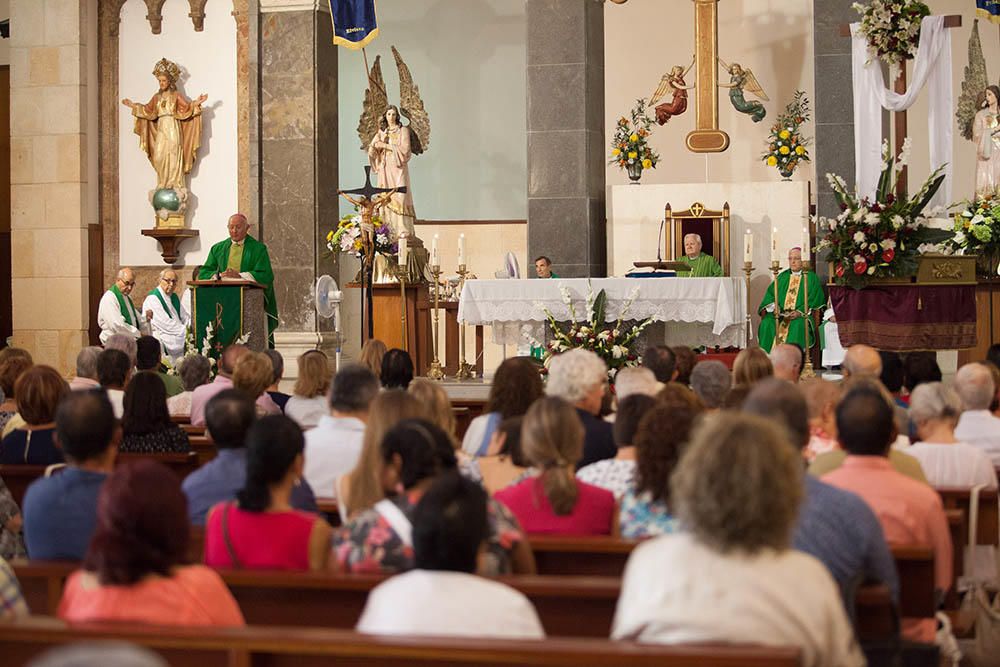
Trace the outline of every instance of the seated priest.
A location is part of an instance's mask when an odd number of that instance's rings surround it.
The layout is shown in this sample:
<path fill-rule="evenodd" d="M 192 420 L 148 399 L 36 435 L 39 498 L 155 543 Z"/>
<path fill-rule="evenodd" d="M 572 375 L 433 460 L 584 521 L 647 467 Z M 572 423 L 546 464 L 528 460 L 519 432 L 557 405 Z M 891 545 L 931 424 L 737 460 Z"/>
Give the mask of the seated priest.
<path fill-rule="evenodd" d="M 161 344 L 165 352 L 173 361 L 184 355 L 186 331 L 191 322 L 190 314 L 175 291 L 178 280 L 177 273 L 172 269 L 167 268 L 160 272 L 158 286 L 150 292 L 143 302 L 143 312 L 152 312 L 151 326 L 152 334 Z"/>
<path fill-rule="evenodd" d="M 818 276 L 813 271 L 804 271 L 801 249 L 795 246 L 788 253 L 789 268 L 777 275 L 777 291 L 780 308 L 778 312 L 777 326 L 775 320 L 775 286 L 773 282 L 766 290 L 758 309 L 761 319 L 758 331 L 758 338 L 761 348 L 769 352 L 775 343 L 793 343 L 806 350 L 817 344 L 818 332 L 810 315 L 812 311 L 824 308 L 826 304 L 826 299 Z M 806 339 L 806 326 L 803 321 L 808 321 L 809 331 L 808 346 Z"/>
<path fill-rule="evenodd" d="M 267 315 L 268 337 L 268 346 L 274 348 L 273 331 L 278 325 L 278 320 L 275 293 L 273 287 L 274 277 L 267 248 L 264 244 L 248 235 L 249 225 L 246 217 L 238 212 L 230 217 L 228 223 L 229 238 L 213 245 L 205 262 L 200 268 L 199 279 L 209 280 L 217 277 L 235 279 L 253 280 L 265 286 L 264 304 Z"/>
<path fill-rule="evenodd" d="M 722 277 L 723 273 L 720 265 L 715 258 L 702 252 L 703 243 L 699 234 L 689 233 L 683 237 L 685 255 L 677 260 L 691 267 L 686 271 L 678 271 L 678 276 L 691 277 Z"/>
<path fill-rule="evenodd" d="M 551 269 L 552 263 L 550 258 L 544 255 L 542 255 L 535 259 L 534 263 L 537 277 L 544 279 L 552 279 L 559 278 L 558 274 L 553 273 Z"/>
<path fill-rule="evenodd" d="M 101 332 L 99 338 L 103 345 L 112 335 L 121 333 L 137 338 L 145 332 L 151 313 L 140 314 L 131 300 L 130 295 L 135 285 L 134 271 L 127 267 L 123 267 L 119 271 L 113 284 L 103 295 L 99 303 L 97 319 Z"/>

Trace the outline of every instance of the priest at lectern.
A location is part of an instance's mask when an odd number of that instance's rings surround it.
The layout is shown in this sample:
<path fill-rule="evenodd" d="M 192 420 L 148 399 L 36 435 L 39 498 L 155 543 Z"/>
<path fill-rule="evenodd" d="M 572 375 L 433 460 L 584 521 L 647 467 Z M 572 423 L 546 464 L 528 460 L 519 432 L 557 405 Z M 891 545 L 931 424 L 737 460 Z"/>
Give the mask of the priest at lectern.
<path fill-rule="evenodd" d="M 265 286 L 264 305 L 267 316 L 268 328 L 268 345 L 273 348 L 273 331 L 278 325 L 276 301 L 273 285 L 274 277 L 267 248 L 264 244 L 248 235 L 249 226 L 246 217 L 238 212 L 229 218 L 228 227 L 230 238 L 213 245 L 205 262 L 202 266 L 199 275 L 200 280 L 210 280 L 216 278 L 253 280 Z"/>

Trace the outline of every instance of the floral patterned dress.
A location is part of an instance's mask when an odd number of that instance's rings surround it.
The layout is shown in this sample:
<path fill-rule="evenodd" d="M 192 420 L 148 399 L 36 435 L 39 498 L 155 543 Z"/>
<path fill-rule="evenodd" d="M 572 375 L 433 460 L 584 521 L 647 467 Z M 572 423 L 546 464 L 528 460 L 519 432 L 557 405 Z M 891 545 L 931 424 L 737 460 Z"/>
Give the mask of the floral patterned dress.
<path fill-rule="evenodd" d="M 20 513 L 20 509 L 2 479 L 0 479 L 0 558 L 9 560 L 26 556 L 22 531 L 13 532 L 7 529 L 5 524 Z"/>
<path fill-rule="evenodd" d="M 651 492 L 645 491 L 637 494 L 633 485 L 623 495 L 620 500 L 620 513 L 619 520 L 621 537 L 628 539 L 636 539 L 672 533 L 679 531 L 679 523 L 670 513 L 665 500 L 653 500 Z"/>

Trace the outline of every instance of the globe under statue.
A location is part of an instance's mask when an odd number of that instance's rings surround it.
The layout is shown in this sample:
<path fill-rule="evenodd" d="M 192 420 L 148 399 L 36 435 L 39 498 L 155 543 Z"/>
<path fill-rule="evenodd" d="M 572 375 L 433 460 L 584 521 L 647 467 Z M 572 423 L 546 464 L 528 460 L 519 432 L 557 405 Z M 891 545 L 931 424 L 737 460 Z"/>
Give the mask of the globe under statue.
<path fill-rule="evenodd" d="M 121 102 L 131 109 L 135 120 L 134 131 L 139 137 L 140 148 L 145 152 L 157 176 L 156 186 L 148 194 L 155 213 L 157 228 L 184 228 L 188 194 L 186 179 L 196 161 L 202 133 L 202 104 L 208 99 L 204 94 L 189 102 L 177 89 L 180 67 L 164 58 L 157 62 L 152 71 L 160 87 L 147 104 L 136 103 L 127 98 Z"/>

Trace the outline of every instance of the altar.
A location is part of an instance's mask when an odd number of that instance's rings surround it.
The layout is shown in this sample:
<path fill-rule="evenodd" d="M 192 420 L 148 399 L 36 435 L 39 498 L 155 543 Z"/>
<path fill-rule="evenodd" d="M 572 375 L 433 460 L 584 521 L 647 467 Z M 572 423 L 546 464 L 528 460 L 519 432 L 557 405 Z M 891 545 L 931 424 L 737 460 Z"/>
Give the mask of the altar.
<path fill-rule="evenodd" d="M 563 297 L 570 298 L 579 320 L 588 317 L 586 306 L 588 291 L 596 293 L 604 289 L 607 295 L 606 322 L 614 322 L 619 318 L 626 303 L 631 300 L 626 317 L 629 321 L 652 317 L 654 321 L 663 323 L 663 339 L 650 342 L 692 346 L 745 347 L 747 342 L 746 321 L 746 291 L 744 278 L 665 278 L 626 278 L 499 280 L 470 280 L 466 282 L 460 297 L 458 320 L 470 325 L 492 325 L 493 342 L 505 345 L 529 345 L 533 341 L 545 340 L 547 310 L 560 322 L 574 319 Z"/>

